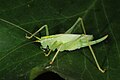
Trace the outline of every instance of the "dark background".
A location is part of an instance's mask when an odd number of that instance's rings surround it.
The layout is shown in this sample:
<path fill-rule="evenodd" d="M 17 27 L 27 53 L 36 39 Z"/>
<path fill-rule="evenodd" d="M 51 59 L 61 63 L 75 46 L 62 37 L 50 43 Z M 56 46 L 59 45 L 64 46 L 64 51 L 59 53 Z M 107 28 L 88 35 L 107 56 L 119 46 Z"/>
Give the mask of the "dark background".
<path fill-rule="evenodd" d="M 119 21 L 120 13 L 120 8 L 119 4 L 120 2 L 119 0 L 0 0 L 0 80 L 24 80 L 35 79 L 37 76 L 42 74 L 48 71 L 53 72 L 58 75 L 67 80 L 119 80 L 120 78 L 120 43 L 120 38 L 119 34 L 120 28 L 120 19 Z M 98 44 L 92 46 L 93 48 L 99 63 L 102 68 L 106 68 L 107 72 L 103 74 L 96 67 L 96 65 L 90 52 L 88 47 L 79 49 L 74 51 L 68 51 L 60 52 L 55 61 L 53 65 L 50 66 L 49 63 L 53 56 L 55 52 L 51 52 L 53 53 L 48 57 L 44 57 L 44 51 L 40 48 L 40 44 L 38 43 L 34 43 L 34 39 L 29 40 L 25 38 L 25 34 L 29 34 L 20 28 L 23 28 L 32 33 L 34 32 L 42 26 L 46 24 L 48 25 L 50 34 L 56 34 L 63 33 L 71 27 L 75 22 L 78 18 L 79 17 L 83 18 L 84 23 L 87 34 L 95 36 L 94 37 L 94 39 L 98 39 L 108 34 L 109 36 L 106 40 Z M 74 32 L 74 33 L 78 33 L 82 34 L 83 32 L 81 28 L 76 28 Z M 45 30 L 42 30 L 38 35 L 44 36 L 45 34 Z"/>

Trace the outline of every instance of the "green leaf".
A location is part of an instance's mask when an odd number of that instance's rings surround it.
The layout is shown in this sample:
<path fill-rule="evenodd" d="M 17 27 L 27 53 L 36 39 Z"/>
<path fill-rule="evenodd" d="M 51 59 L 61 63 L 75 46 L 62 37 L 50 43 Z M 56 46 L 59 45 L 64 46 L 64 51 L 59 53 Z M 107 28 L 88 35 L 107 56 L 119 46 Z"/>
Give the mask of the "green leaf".
<path fill-rule="evenodd" d="M 67 80 L 119 80 L 120 73 L 120 39 L 119 35 L 120 27 L 119 29 L 120 23 L 119 16 L 120 9 L 119 5 L 120 1 L 118 0 L 6 0 L 0 0 L 0 80 L 26 80 L 33 79 L 39 75 L 47 71 L 51 71 L 56 73 L 60 75 L 62 77 Z M 100 65 L 103 69 L 105 68 L 107 69 L 106 73 L 101 73 L 97 68 L 91 53 L 88 47 L 72 51 L 68 51 L 60 52 L 55 61 L 52 65 L 49 65 L 50 60 L 51 60 L 55 53 L 54 51 L 50 56 L 46 57 L 44 56 L 44 52 L 40 47 L 40 43 L 36 43 L 32 42 L 36 39 L 27 40 L 25 37 L 26 34 L 32 33 L 39 29 L 42 26 L 46 24 L 48 25 L 50 34 L 56 34 L 63 33 L 66 31 L 74 24 L 78 17 L 84 18 L 83 19 L 84 23 L 87 34 L 93 35 L 95 39 L 98 39 L 107 34 L 109 35 L 107 39 L 104 41 L 98 44 L 92 46 L 96 55 L 98 61 Z M 75 33 L 79 33 L 79 31 L 82 35 L 83 31 L 79 28 L 76 28 L 74 32 Z M 45 34 L 45 30 L 42 30 L 40 36 L 44 36 Z"/>

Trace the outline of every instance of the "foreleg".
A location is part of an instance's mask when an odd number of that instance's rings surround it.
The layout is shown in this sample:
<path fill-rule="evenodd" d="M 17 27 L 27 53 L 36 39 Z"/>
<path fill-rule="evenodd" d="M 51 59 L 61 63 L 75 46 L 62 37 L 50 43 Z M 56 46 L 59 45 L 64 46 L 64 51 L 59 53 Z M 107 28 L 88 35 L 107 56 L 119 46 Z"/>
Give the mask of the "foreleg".
<path fill-rule="evenodd" d="M 48 27 L 49 26 L 45 25 L 40 28 L 34 33 L 30 36 L 27 36 L 26 34 L 26 38 L 30 39 L 34 36 L 44 28 L 46 29 L 46 35 L 49 35 Z"/>

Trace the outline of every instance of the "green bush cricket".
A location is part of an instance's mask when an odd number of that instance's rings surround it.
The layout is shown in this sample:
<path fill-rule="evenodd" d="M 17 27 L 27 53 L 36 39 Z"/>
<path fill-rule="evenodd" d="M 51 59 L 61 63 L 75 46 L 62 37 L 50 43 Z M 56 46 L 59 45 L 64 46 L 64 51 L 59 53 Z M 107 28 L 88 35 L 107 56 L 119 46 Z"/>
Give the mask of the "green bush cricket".
<path fill-rule="evenodd" d="M 72 27 L 65 32 L 65 34 L 61 34 L 49 35 L 48 28 L 48 26 L 46 25 L 43 26 L 29 37 L 29 36 L 26 35 L 26 38 L 30 39 L 31 38 L 34 36 L 34 37 L 38 39 L 39 40 L 34 41 L 37 42 L 41 43 L 41 44 L 43 48 L 47 48 L 47 46 L 50 50 L 47 55 L 46 53 L 45 56 L 49 56 L 52 50 L 53 52 L 56 48 L 57 50 L 57 51 L 51 61 L 50 63 L 51 65 L 54 61 L 59 52 L 66 50 L 71 51 L 71 50 L 80 49 L 80 48 L 88 46 L 91 52 L 96 63 L 98 69 L 103 73 L 106 71 L 104 70 L 102 70 L 101 67 L 100 67 L 95 55 L 93 50 L 91 46 L 92 45 L 96 44 L 104 40 L 109 36 L 107 35 L 97 40 L 92 41 L 90 40 L 93 40 L 93 36 L 91 35 L 86 35 L 86 33 L 82 18 L 79 17 L 78 19 Z M 80 21 L 84 34 L 71 34 L 71 33 L 76 26 Z M 44 27 L 46 30 L 46 36 L 44 36 L 40 38 L 35 36 L 38 32 L 42 30 Z"/>
<path fill-rule="evenodd" d="M 57 50 L 57 51 L 54 56 L 50 62 L 51 65 L 54 61 L 59 52 L 61 52 L 67 50 L 69 51 L 79 49 L 83 47 L 87 47 L 88 46 L 91 52 L 96 64 L 98 69 L 103 73 L 105 72 L 105 69 L 101 69 L 101 68 L 97 60 L 94 52 L 91 46 L 92 45 L 99 43 L 106 39 L 109 36 L 107 35 L 99 39 L 92 41 L 93 39 L 93 35 L 87 35 L 85 29 L 82 18 L 79 17 L 72 27 L 67 30 L 64 34 L 61 34 L 49 35 L 48 28 L 48 26 L 46 25 L 43 26 L 38 30 L 34 33 L 33 34 L 19 26 L 10 22 L 0 18 L 1 21 L 5 22 L 14 26 L 32 35 L 30 37 L 26 35 L 27 40 L 28 39 L 32 39 L 30 38 L 34 37 L 38 40 L 34 41 L 37 42 L 41 43 L 41 44 L 43 48 L 47 48 L 47 46 L 50 50 L 47 55 L 46 53 L 45 56 L 49 56 L 52 50 L 53 52 L 56 48 Z M 84 34 L 71 34 L 73 30 L 80 21 Z M 36 36 L 35 35 L 43 29 L 45 28 L 46 30 L 46 36 L 44 36 L 40 38 Z"/>

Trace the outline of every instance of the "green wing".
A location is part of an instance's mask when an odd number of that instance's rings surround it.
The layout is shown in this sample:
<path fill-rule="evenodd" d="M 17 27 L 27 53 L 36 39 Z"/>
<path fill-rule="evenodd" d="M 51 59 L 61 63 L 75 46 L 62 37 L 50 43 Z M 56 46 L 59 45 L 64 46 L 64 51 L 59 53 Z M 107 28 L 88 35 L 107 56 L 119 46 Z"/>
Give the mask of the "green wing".
<path fill-rule="evenodd" d="M 86 47 L 87 46 L 96 44 L 101 42 L 107 38 L 109 36 L 107 35 L 97 40 L 91 41 L 87 41 L 83 40 L 80 38 L 77 39 L 73 41 L 68 42 L 64 44 L 63 45 L 60 50 L 60 51 L 69 50 L 69 51 L 82 48 L 82 47 Z M 86 37 L 86 39 L 87 39 L 87 38 Z"/>

